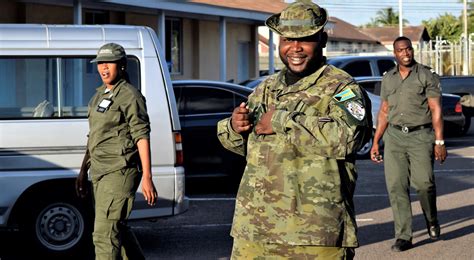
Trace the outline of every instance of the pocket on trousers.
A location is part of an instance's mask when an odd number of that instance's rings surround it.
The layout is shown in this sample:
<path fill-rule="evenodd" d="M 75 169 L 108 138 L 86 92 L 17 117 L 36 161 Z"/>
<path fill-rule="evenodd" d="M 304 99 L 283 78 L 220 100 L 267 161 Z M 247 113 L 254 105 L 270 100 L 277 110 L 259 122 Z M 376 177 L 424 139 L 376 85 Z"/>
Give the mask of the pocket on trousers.
<path fill-rule="evenodd" d="M 111 197 L 107 209 L 106 217 L 110 220 L 122 220 L 127 219 L 131 211 L 133 203 L 133 198 L 121 197 L 123 198 L 117 197 Z"/>

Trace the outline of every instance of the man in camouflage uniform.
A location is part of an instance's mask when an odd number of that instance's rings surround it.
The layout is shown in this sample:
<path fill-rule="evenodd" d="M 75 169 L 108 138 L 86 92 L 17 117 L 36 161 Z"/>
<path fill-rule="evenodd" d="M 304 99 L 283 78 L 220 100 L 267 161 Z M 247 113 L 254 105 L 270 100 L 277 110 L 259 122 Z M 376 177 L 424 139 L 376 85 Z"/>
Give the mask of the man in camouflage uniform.
<path fill-rule="evenodd" d="M 445 160 L 447 155 L 443 137 L 443 125 L 440 82 L 438 77 L 433 70 L 415 61 L 411 40 L 403 36 L 397 38 L 393 43 L 394 55 L 398 65 L 383 76 L 381 94 L 382 101 L 378 116 L 377 127 L 371 152 L 372 161 L 381 162 L 378 142 L 383 135 L 385 146 L 385 173 L 386 183 L 394 218 L 396 243 L 391 247 L 394 252 L 404 251 L 412 247 L 412 215 L 409 191 L 411 184 L 417 192 L 427 225 L 429 237 L 434 240 L 440 236 L 440 228 L 437 217 L 436 198 L 436 188 L 433 170 L 433 157 L 441 163 Z"/>
<path fill-rule="evenodd" d="M 327 21 L 327 11 L 310 1 L 296 1 L 279 13 L 267 18 L 266 25 L 280 36 L 280 58 L 286 66 L 281 72 L 269 77 L 257 87 L 249 97 L 247 105 L 243 103 L 233 111 L 232 117 L 218 122 L 218 137 L 225 148 L 247 157 L 247 165 L 239 188 L 231 234 L 235 238 L 231 259 L 279 258 L 303 259 L 351 259 L 354 255 L 354 248 L 358 246 L 353 199 L 356 178 L 355 163 L 355 152 L 362 144 L 364 135 L 371 130 L 370 103 L 361 89 L 348 74 L 326 63 L 322 51 L 327 41 L 327 34 L 322 30 Z"/>

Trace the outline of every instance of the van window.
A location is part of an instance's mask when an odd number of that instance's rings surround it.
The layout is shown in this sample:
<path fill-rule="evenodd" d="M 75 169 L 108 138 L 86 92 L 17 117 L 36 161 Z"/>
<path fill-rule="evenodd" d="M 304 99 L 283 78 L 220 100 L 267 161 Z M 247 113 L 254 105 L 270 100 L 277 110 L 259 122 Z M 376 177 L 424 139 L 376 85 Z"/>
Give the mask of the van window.
<path fill-rule="evenodd" d="M 370 65 L 370 61 L 354 61 L 356 62 L 352 62 L 343 67 L 343 71 L 344 70 L 352 76 L 354 77 L 363 76 L 372 76 L 372 73 Z"/>
<path fill-rule="evenodd" d="M 90 99 L 102 82 L 97 72 L 97 65 L 89 63 L 93 57 L 82 57 L 78 58 L 70 57 L 1 57 L 0 62 L 0 106 L 0 119 L 74 118 L 87 116 L 87 106 Z M 128 58 L 127 69 L 131 83 L 139 88 L 139 61 L 135 58 Z"/>

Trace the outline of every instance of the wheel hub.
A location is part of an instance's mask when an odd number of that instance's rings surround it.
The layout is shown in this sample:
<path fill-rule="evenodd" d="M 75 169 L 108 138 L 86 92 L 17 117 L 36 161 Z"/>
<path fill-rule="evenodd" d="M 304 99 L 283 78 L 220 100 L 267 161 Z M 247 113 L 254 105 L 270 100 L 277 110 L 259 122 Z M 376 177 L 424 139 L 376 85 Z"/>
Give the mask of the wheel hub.
<path fill-rule="evenodd" d="M 46 247 L 49 249 L 60 251 L 68 249 L 72 247 L 80 241 L 84 228 L 84 221 L 81 214 L 73 205 L 64 203 L 60 203 L 51 205 L 43 210 L 39 215 L 37 219 L 36 230 L 38 240 Z"/>

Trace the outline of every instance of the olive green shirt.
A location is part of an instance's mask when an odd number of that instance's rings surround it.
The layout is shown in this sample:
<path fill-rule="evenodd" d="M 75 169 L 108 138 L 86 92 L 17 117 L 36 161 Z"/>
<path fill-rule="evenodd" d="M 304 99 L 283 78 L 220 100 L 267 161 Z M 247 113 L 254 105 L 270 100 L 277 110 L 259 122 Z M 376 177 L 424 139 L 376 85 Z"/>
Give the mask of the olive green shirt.
<path fill-rule="evenodd" d="M 428 98 L 441 97 L 441 92 L 440 83 L 438 75 L 428 67 L 418 63 L 411 67 L 409 75 L 403 80 L 397 66 L 385 74 L 382 81 L 381 94 L 381 99 L 388 101 L 389 110 L 388 113 L 388 122 L 391 124 L 410 127 L 432 123 L 431 112 L 428 105 Z"/>
<path fill-rule="evenodd" d="M 149 118 L 147 112 L 145 99 L 139 91 L 133 86 L 122 79 L 117 82 L 111 91 L 106 91 L 105 84 L 98 88 L 96 93 L 89 102 L 88 110 L 89 128 L 88 148 L 90 153 L 91 174 L 95 175 L 100 175 L 125 168 L 136 167 L 139 163 L 138 150 L 136 144 L 140 139 L 150 139 L 150 127 Z M 98 105 L 105 99 L 110 99 L 112 102 L 105 112 L 98 112 Z"/>
<path fill-rule="evenodd" d="M 257 135 L 254 130 L 247 135 L 237 134 L 232 128 L 230 118 L 218 122 L 218 137 L 225 148 L 242 155 L 246 156 L 247 164 L 238 192 L 231 234 L 234 238 L 265 243 L 276 243 L 292 245 L 312 245 L 358 247 L 353 196 L 357 176 L 355 168 L 354 152 L 361 141 L 360 132 L 371 126 L 367 116 L 372 112 L 363 110 L 369 100 L 362 99 L 361 89 L 348 74 L 330 65 L 324 65 L 321 69 L 291 85 L 286 85 L 285 80 L 286 69 L 269 77 L 255 89 L 248 99 L 248 106 L 255 125 L 270 106 L 276 107 L 271 120 L 274 135 Z"/>

